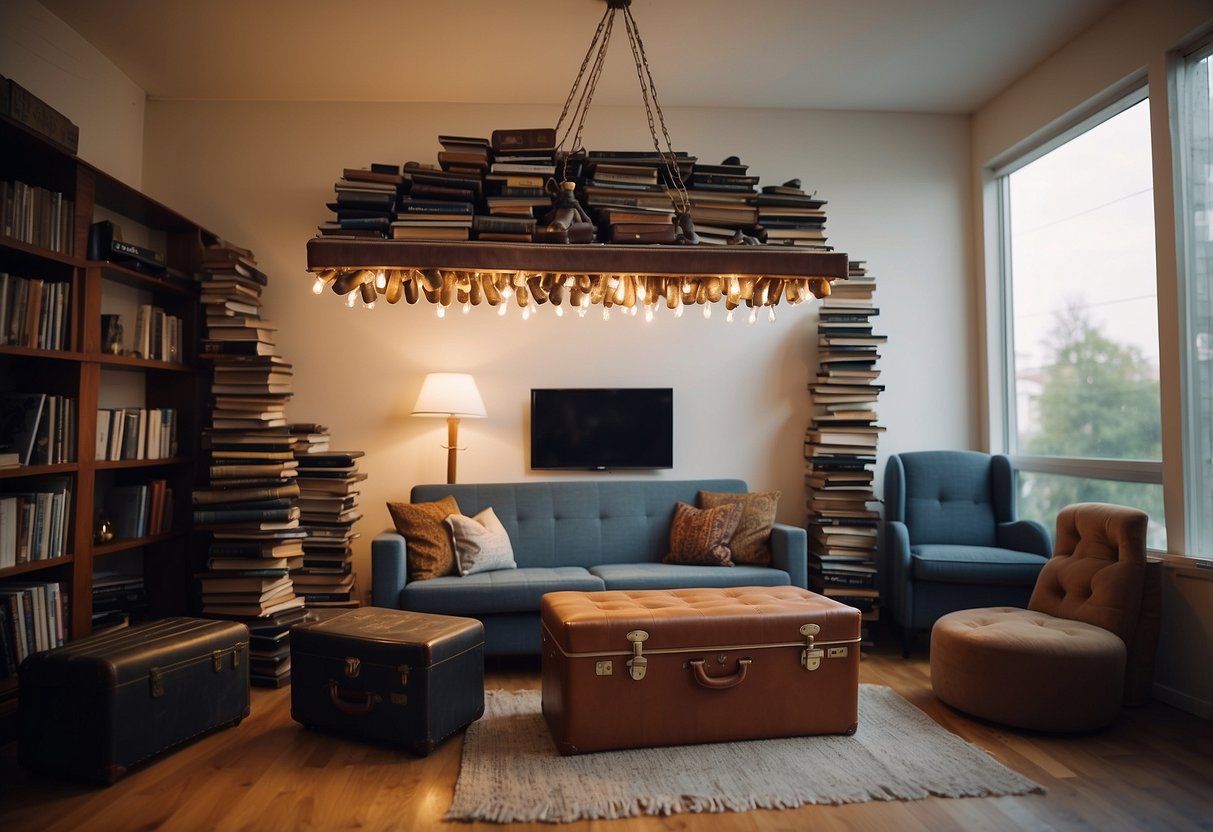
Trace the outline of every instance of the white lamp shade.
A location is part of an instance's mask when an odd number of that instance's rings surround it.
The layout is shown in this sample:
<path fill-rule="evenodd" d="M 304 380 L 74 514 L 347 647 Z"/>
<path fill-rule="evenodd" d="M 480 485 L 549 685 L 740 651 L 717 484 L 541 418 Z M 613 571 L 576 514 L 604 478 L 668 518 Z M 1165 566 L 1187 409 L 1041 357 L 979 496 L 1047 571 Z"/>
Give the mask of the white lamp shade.
<path fill-rule="evenodd" d="M 426 376 L 412 412 L 412 416 L 428 416 L 478 418 L 486 417 L 487 413 L 482 399 L 472 375 L 464 373 L 431 373 Z"/>

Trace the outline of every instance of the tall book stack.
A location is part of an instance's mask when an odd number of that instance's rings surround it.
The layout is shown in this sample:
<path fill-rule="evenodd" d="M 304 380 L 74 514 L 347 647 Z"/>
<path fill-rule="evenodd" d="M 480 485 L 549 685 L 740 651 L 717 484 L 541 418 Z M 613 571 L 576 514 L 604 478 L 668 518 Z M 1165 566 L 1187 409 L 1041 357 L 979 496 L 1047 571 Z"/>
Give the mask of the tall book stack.
<path fill-rule="evenodd" d="M 880 313 L 873 303 L 875 280 L 867 274 L 864 262 L 851 261 L 848 280 L 834 282 L 831 294 L 821 301 L 818 336 L 819 366 L 815 379 L 809 385 L 816 411 L 805 437 L 807 504 L 811 589 L 860 609 L 866 621 L 879 618 L 880 597 L 876 561 L 878 511 L 874 509 L 873 481 L 878 435 L 885 429 L 877 423 L 876 399 L 883 387 L 877 383 L 879 347 L 887 337 L 873 333 L 871 319 Z"/>
<path fill-rule="evenodd" d="M 362 515 L 358 508 L 358 484 L 367 477 L 357 469 L 357 459 L 364 455 L 363 451 L 311 451 L 305 446 L 296 445 L 296 457 L 299 467 L 301 526 L 305 533 L 302 565 L 292 573 L 297 592 L 302 594 L 309 609 L 359 606 L 355 575 L 352 568 L 352 543 L 359 536 L 352 528 Z M 327 433 L 320 425 L 305 426 L 309 434 Z"/>
<path fill-rule="evenodd" d="M 289 571 L 302 565 L 304 531 L 300 527 L 299 488 L 291 434 L 286 424 L 285 405 L 291 396 L 292 366 L 276 353 L 273 325 L 261 318 L 261 292 L 267 280 L 248 251 L 225 244 L 205 250 L 203 261 L 204 275 L 201 292 L 206 318 L 206 337 L 201 341 L 202 355 L 213 367 L 211 426 L 203 433 L 203 447 L 209 458 L 209 485 L 193 491 L 194 527 L 210 535 L 206 570 L 199 574 L 202 615 L 243 621 L 250 629 L 250 679 L 254 684 L 277 687 L 289 682 L 289 626 L 305 617 L 304 599 L 296 594 Z"/>

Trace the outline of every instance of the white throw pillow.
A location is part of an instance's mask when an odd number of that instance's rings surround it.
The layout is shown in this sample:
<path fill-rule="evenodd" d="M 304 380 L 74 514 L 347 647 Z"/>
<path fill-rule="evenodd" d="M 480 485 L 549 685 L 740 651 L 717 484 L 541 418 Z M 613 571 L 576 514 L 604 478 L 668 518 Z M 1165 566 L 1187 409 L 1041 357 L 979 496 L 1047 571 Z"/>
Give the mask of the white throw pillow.
<path fill-rule="evenodd" d="M 457 572 L 463 577 L 479 572 L 516 568 L 511 543 L 506 530 L 491 508 L 487 507 L 473 517 L 457 514 L 448 515 L 444 521 L 450 531 L 455 555 Z"/>

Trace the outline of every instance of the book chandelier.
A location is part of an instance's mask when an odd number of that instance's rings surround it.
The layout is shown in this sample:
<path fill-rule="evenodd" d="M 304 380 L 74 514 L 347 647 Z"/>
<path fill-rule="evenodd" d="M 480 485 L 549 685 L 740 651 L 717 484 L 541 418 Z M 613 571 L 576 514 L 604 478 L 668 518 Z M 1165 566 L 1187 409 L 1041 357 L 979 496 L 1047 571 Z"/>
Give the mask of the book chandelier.
<path fill-rule="evenodd" d="M 713 306 L 723 304 L 729 322 L 740 307 L 751 323 L 761 311 L 772 321 L 778 304 L 795 305 L 830 294 L 830 281 L 847 276 L 847 255 L 786 245 L 765 245 L 738 232 L 736 245 L 700 245 L 690 214 L 691 202 L 673 150 L 629 0 L 606 0 L 607 7 L 564 105 L 555 132 L 562 137 L 553 154 L 560 187 L 553 189 L 553 209 L 534 238 L 545 242 L 504 242 L 380 239 L 312 238 L 308 243 L 308 271 L 314 273 L 313 292 L 319 295 L 327 289 L 345 298 L 347 305 L 373 308 L 378 301 L 434 304 L 440 318 L 453 306 L 466 313 L 476 306 L 490 306 L 503 316 L 515 305 L 525 320 L 549 303 L 558 317 L 567 306 L 583 317 L 591 306 L 600 306 L 605 319 L 614 309 L 651 320 L 662 306 L 678 317 L 690 306 L 710 318 Z M 569 160 L 584 157 L 581 135 L 608 47 L 616 13 L 622 9 L 651 136 L 673 206 L 673 240 L 668 244 L 593 243 L 595 228 L 574 198 L 574 184 L 565 178 Z"/>

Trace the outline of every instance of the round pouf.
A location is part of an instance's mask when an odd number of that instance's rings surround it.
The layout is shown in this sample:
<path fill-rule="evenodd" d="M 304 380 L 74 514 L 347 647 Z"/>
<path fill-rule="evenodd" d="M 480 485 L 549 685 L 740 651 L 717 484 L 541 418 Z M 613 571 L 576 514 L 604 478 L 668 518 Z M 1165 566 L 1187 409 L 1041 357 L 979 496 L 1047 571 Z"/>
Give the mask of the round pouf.
<path fill-rule="evenodd" d="M 958 710 L 999 723 L 1027 729 L 1054 732 L 1082 732 L 1106 726 L 1116 719 L 1121 705 L 1125 663 L 1125 645 L 1117 635 L 1092 625 L 1018 608 L 1000 607 L 958 611 L 941 617 L 931 631 L 930 664 L 932 686 L 939 699 Z"/>

